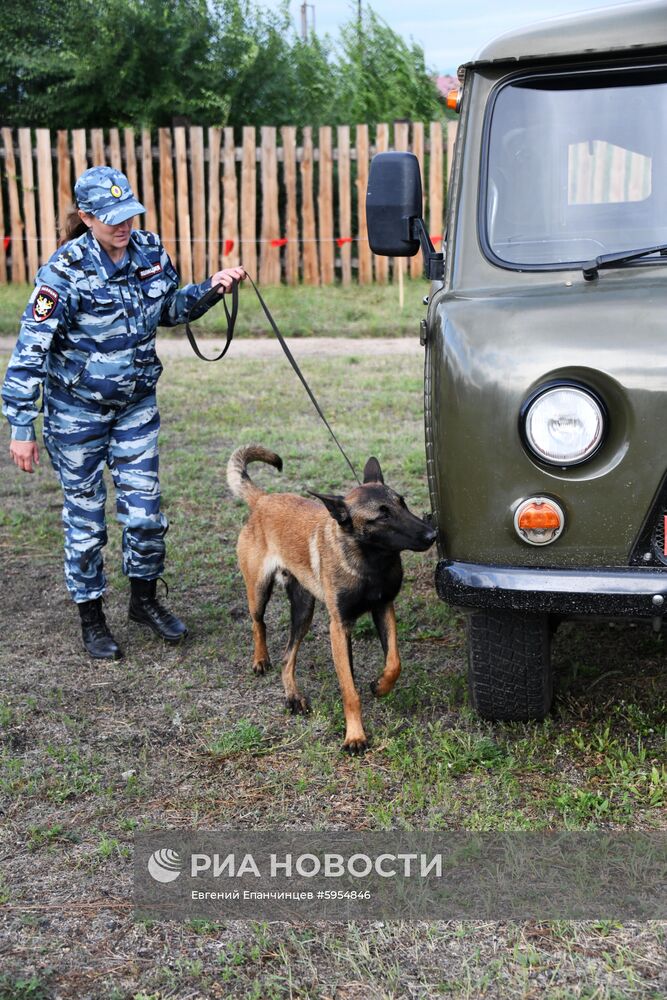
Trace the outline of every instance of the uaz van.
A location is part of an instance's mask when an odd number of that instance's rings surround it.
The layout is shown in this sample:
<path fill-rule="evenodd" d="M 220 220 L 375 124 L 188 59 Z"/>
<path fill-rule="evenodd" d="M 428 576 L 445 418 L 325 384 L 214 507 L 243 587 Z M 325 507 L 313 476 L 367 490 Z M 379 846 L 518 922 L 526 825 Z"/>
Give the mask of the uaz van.
<path fill-rule="evenodd" d="M 551 633 L 560 619 L 590 617 L 647 619 L 659 630 L 667 604 L 667 3 L 640 1 L 551 21 L 497 38 L 460 72 L 460 122 L 450 180 L 444 257 L 435 253 L 423 223 L 418 161 L 409 153 L 380 153 L 372 162 L 367 197 L 368 236 L 375 253 L 406 257 L 422 248 L 432 287 L 424 322 L 426 455 L 433 521 L 439 531 L 438 594 L 445 601 L 468 610 L 469 681 L 473 704 L 483 717 L 508 720 L 542 719 L 552 705 Z"/>

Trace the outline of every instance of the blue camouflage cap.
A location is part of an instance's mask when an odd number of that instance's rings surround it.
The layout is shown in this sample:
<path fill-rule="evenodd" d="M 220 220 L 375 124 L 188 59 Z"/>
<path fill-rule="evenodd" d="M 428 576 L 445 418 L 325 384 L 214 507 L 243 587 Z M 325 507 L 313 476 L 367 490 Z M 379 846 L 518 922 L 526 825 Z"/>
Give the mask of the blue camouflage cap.
<path fill-rule="evenodd" d="M 79 209 L 91 214 L 107 225 L 116 225 L 138 214 L 143 214 L 147 210 L 136 198 L 126 177 L 120 170 L 107 166 L 97 166 L 88 169 L 77 179 L 75 186 L 75 196 Z"/>

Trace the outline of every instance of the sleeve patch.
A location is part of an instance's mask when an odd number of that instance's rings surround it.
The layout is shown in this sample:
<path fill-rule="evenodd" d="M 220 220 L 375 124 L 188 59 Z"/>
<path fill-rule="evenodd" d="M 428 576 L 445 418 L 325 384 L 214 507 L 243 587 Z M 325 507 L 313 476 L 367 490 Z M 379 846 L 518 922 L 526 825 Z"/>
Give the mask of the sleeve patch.
<path fill-rule="evenodd" d="M 57 305 L 59 298 L 58 293 L 53 289 L 46 285 L 42 285 L 38 290 L 33 303 L 33 318 L 38 322 L 48 319 L 53 313 Z"/>

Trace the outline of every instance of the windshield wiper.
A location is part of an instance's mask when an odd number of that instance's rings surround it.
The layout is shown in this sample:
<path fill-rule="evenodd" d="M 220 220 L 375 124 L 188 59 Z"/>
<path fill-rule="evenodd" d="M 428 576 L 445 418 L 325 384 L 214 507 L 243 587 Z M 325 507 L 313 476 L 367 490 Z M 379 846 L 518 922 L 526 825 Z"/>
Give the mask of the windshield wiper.
<path fill-rule="evenodd" d="M 609 268 L 624 264 L 629 261 L 658 252 L 663 256 L 667 254 L 667 245 L 664 244 L 656 246 L 623 253 L 611 253 L 601 255 L 583 265 L 583 275 L 585 279 L 589 281 L 597 278 L 599 269 Z"/>

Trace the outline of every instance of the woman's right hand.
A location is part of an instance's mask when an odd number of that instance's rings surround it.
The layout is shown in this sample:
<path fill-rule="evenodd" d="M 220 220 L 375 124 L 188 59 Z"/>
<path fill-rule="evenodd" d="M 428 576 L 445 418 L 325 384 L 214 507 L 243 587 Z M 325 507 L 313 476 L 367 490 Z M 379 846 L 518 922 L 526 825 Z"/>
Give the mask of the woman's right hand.
<path fill-rule="evenodd" d="M 10 455 L 14 463 L 23 471 L 30 473 L 34 473 L 33 462 L 37 465 L 39 464 L 39 449 L 36 441 L 24 441 L 12 440 L 10 443 Z"/>

